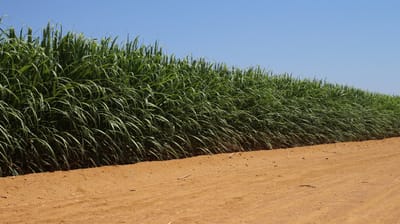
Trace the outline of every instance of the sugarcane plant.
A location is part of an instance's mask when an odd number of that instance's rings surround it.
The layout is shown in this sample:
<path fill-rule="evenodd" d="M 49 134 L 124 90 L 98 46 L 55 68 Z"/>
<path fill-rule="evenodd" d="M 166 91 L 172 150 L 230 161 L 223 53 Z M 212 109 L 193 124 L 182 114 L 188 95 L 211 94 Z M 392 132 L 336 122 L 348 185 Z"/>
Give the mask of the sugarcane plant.
<path fill-rule="evenodd" d="M 12 28 L 0 29 L 0 176 L 15 175 L 34 172 L 61 170 L 116 164 L 125 164 L 148 160 L 163 160 L 204 154 L 261 149 L 269 149 L 337 142 L 376 139 L 400 135 L 400 97 L 369 92 L 347 86 L 333 84 L 319 80 L 298 79 L 286 74 L 277 75 L 257 67 L 242 69 L 191 57 L 181 58 L 165 54 L 158 44 L 148 45 L 139 44 L 138 38 L 120 44 L 116 38 L 91 39 L 72 32 L 63 33 L 61 28 L 53 27 L 49 24 L 40 35 L 34 36 L 31 30 L 17 32 Z"/>

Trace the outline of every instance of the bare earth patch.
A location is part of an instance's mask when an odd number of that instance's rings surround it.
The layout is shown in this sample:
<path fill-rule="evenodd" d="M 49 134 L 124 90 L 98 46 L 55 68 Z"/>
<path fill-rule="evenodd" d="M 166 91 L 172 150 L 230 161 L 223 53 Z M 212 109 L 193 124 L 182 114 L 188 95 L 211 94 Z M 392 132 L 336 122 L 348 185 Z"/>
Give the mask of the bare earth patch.
<path fill-rule="evenodd" d="M 0 223 L 158 223 L 162 224 L 211 223 L 346 223 L 386 223 L 391 224 L 400 223 L 400 138 L 392 138 L 383 140 L 334 144 L 278 150 L 201 156 L 187 159 L 157 162 L 145 162 L 132 165 L 104 167 L 63 172 L 33 174 L 15 177 L 0 178 Z"/>

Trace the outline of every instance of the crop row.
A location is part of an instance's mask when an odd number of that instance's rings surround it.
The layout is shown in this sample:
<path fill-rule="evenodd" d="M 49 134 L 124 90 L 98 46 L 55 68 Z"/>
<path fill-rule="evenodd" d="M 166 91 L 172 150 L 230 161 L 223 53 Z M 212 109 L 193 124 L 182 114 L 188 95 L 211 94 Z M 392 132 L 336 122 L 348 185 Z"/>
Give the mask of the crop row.
<path fill-rule="evenodd" d="M 186 157 L 202 154 L 288 147 L 345 141 L 353 141 L 382 138 L 400 135 L 400 97 L 372 93 L 346 86 L 337 85 L 318 80 L 299 80 L 286 74 L 274 75 L 259 68 L 239 69 L 220 63 L 210 63 L 203 59 L 179 58 L 165 54 L 157 44 L 146 46 L 139 44 L 137 39 L 119 45 L 116 39 L 106 38 L 99 41 L 69 32 L 63 35 L 61 29 L 53 28 L 48 25 L 39 37 L 33 37 L 32 30 L 16 33 L 12 28 L 1 30 L 0 39 L 0 176 L 14 175 L 35 172 L 71 169 L 112 164 L 124 164 L 147 160 L 161 160 Z"/>

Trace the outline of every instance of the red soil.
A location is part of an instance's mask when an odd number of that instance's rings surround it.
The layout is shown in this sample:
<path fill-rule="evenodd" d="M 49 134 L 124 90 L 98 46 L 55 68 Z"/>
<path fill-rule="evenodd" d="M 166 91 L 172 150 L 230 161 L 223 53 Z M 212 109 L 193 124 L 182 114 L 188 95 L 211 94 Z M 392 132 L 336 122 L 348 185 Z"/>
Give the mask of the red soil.
<path fill-rule="evenodd" d="M 211 223 L 272 223 L 386 223 L 391 224 L 400 223 L 400 137 L 383 140 L 334 144 L 279 150 L 201 156 L 187 159 L 157 162 L 145 162 L 132 165 L 104 167 L 63 172 L 33 174 L 14 177 L 0 178 L 0 223 L 158 223 L 162 224 Z"/>

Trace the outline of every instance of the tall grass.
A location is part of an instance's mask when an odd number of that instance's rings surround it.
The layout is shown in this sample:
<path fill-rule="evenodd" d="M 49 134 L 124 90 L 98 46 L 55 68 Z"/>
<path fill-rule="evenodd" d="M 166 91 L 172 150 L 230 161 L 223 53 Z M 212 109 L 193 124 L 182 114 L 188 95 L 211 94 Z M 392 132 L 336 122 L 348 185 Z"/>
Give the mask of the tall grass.
<path fill-rule="evenodd" d="M 86 38 L 82 34 L 62 33 L 61 29 L 53 29 L 48 25 L 40 37 L 34 37 L 31 30 L 17 33 L 12 29 L 1 30 L 0 39 L 0 176 L 105 165 L 133 163 L 145 160 L 160 160 L 186 157 L 201 154 L 286 147 L 345 141 L 374 139 L 400 135 L 400 97 L 372 93 L 345 86 L 335 85 L 318 80 L 299 80 L 286 75 L 273 75 L 259 68 L 241 69 L 228 67 L 224 64 L 211 63 L 201 59 L 186 58 L 180 59 L 164 54 L 158 44 L 147 46 L 140 45 L 137 39 L 118 45 L 116 39 L 106 38 L 99 41 Z"/>

